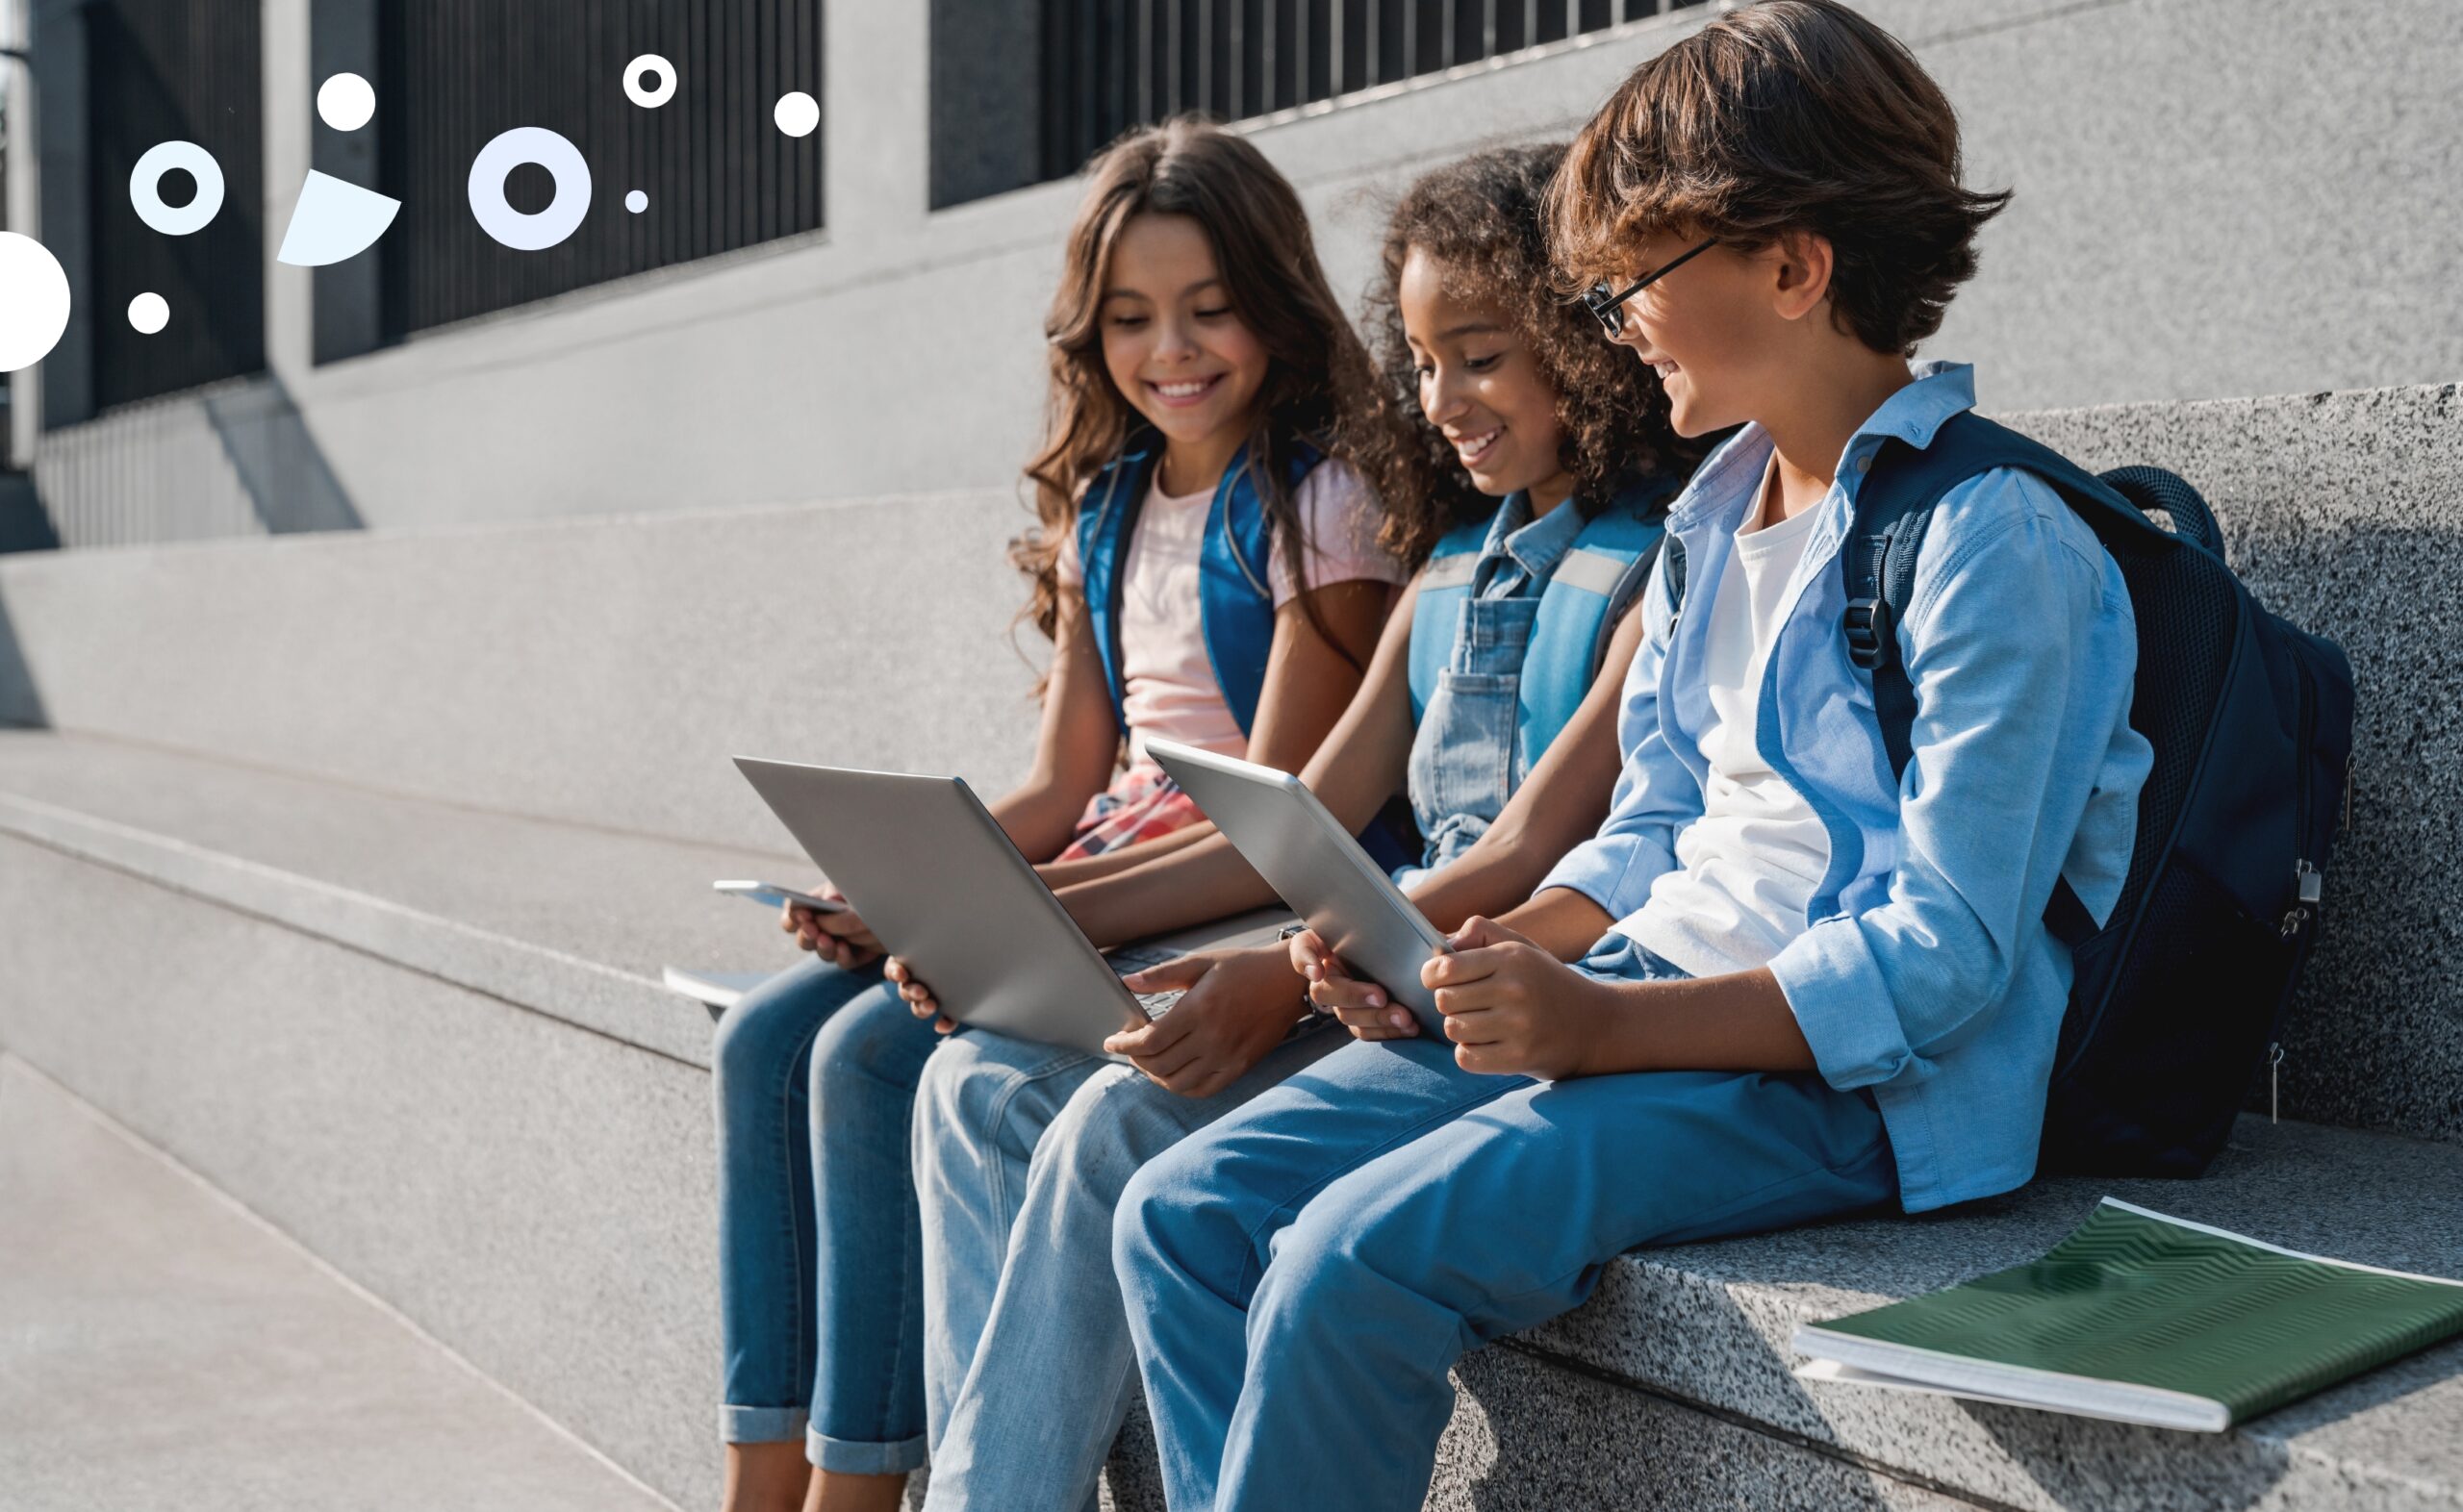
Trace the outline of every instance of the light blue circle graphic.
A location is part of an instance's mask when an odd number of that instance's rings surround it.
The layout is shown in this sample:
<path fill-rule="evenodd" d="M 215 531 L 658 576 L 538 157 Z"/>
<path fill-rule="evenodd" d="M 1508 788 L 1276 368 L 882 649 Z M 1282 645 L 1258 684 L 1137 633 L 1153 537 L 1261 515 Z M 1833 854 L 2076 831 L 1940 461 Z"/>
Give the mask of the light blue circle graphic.
<path fill-rule="evenodd" d="M 467 189 L 469 204 L 481 228 L 495 241 L 515 250 L 537 251 L 552 247 L 570 237 L 585 219 L 592 198 L 592 180 L 586 161 L 570 139 L 543 127 L 517 127 L 500 134 L 482 148 L 471 165 Z M 555 195 L 546 209 L 532 214 L 514 210 L 504 196 L 504 182 L 514 167 L 530 163 L 546 167 L 554 179 Z"/>
<path fill-rule="evenodd" d="M 134 165 L 129 183 L 132 206 L 143 223 L 160 234 L 183 237 L 202 229 L 216 217 L 225 198 L 225 181 L 216 159 L 200 145 L 183 139 L 161 142 L 146 151 Z M 188 171 L 196 182 L 196 195 L 188 205 L 174 208 L 162 201 L 159 191 L 161 178 L 176 168 Z"/>
<path fill-rule="evenodd" d="M 628 192 L 624 200 L 625 209 L 637 215 L 647 210 L 648 202 L 647 194 L 643 190 L 636 189 Z"/>

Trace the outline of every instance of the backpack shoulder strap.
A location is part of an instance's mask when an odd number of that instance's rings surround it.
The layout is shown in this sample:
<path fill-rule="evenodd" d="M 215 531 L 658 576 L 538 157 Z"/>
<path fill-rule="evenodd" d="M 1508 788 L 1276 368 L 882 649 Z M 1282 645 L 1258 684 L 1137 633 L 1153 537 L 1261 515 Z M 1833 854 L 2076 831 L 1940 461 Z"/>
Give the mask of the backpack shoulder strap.
<path fill-rule="evenodd" d="M 1076 523 L 1077 542 L 1090 630 L 1097 646 L 1117 727 L 1126 734 L 1121 647 L 1119 641 L 1122 567 L 1158 449 L 1151 437 L 1133 436 L 1122 454 L 1101 468 L 1086 489 Z"/>
<path fill-rule="evenodd" d="M 1895 440 L 1885 443 L 1859 491 L 1853 523 L 1841 554 L 1847 593 L 1843 626 L 1852 662 L 1871 675 L 1876 716 L 1893 778 L 1901 780 L 1910 762 L 1917 702 L 1895 632 L 1913 602 L 1917 561 L 1934 510 L 1953 487 L 1999 467 L 2025 469 L 2050 486 L 2106 540 L 2117 531 L 2176 543 L 2178 539 L 2157 528 L 2111 486 L 2036 441 L 1967 411 L 1945 422 L 1923 452 Z M 2097 931 L 2096 921 L 2066 879 L 2059 878 L 2044 919 L 2052 935 L 2073 949 Z"/>

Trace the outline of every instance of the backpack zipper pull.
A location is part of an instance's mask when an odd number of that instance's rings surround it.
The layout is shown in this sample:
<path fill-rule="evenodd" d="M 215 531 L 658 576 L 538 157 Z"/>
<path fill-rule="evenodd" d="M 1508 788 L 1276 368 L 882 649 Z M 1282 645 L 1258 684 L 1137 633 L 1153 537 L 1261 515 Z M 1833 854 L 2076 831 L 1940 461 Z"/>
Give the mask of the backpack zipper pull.
<path fill-rule="evenodd" d="M 2279 1123 L 2279 1080 L 2278 1070 L 2285 1058 L 2285 1052 L 2278 1042 L 2270 1044 L 2268 1064 L 2270 1074 L 2270 1124 Z"/>
<path fill-rule="evenodd" d="M 2322 873 L 2304 859 L 2297 859 L 2295 872 L 2296 901 L 2284 916 L 2279 928 L 2279 936 L 2287 942 L 2298 934 L 2305 920 L 2313 916 L 2322 899 L 2323 886 Z"/>

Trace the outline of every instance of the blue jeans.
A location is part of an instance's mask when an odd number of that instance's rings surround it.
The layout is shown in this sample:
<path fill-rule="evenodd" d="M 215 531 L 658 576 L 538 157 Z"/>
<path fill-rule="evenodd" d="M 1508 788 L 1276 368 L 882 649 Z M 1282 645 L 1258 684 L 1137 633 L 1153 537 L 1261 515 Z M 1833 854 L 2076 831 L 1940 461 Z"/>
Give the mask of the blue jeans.
<path fill-rule="evenodd" d="M 875 1474 L 911 1470 L 925 1459 L 917 1215 L 906 1150 L 914 1087 L 937 1040 L 928 1023 L 913 1017 L 873 968 L 846 972 L 815 957 L 787 970 L 746 995 L 720 1022 L 713 1054 L 718 1130 L 724 1392 L 720 1429 L 725 1443 L 805 1441 L 810 1462 L 830 1471 Z"/>
<path fill-rule="evenodd" d="M 1350 1044 L 1147 1165 L 1130 1183 L 1117 1213 L 1114 1257 L 1158 1442 L 1169 1504 L 1178 1512 L 1324 1506 L 1402 1512 L 1420 1507 L 1454 1398 L 1447 1372 L 1464 1352 L 1579 1305 L 1612 1258 L 1630 1247 L 1795 1224 L 1887 1201 L 1896 1191 L 1889 1144 L 1871 1100 L 1806 1075 L 1647 1072 L 1547 1082 L 1461 1071 L 1442 1040 Z M 1677 973 L 1613 935 L 1582 965 L 1596 975 L 1634 977 Z"/>
<path fill-rule="evenodd" d="M 1095 1506 L 1099 1474 L 1135 1391 L 1135 1361 L 1109 1257 L 1114 1206 L 1130 1176 L 1149 1159 L 1347 1042 L 1331 1021 L 1307 1024 L 1224 1091 L 1202 1100 L 1168 1092 L 1130 1066 L 975 1030 L 953 1038 L 925 1070 L 914 1121 L 914 1163 L 923 1221 L 927 1328 L 925 1365 L 933 1468 L 926 1504 L 929 1512 L 1067 1512 Z"/>

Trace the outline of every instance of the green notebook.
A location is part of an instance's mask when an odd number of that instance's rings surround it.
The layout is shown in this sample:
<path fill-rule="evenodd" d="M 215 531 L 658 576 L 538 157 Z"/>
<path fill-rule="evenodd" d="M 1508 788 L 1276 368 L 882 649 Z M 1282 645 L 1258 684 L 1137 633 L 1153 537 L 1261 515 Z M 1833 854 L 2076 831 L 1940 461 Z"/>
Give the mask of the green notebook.
<path fill-rule="evenodd" d="M 1934 1393 L 2179 1429 L 2218 1431 L 2463 1332 L 2463 1282 L 2409 1274 L 2304 1254 L 2107 1198 L 2045 1257 L 1934 1294 L 1796 1330 L 1793 1348 L 1815 1360 L 1796 1373 L 1807 1378 Z"/>

